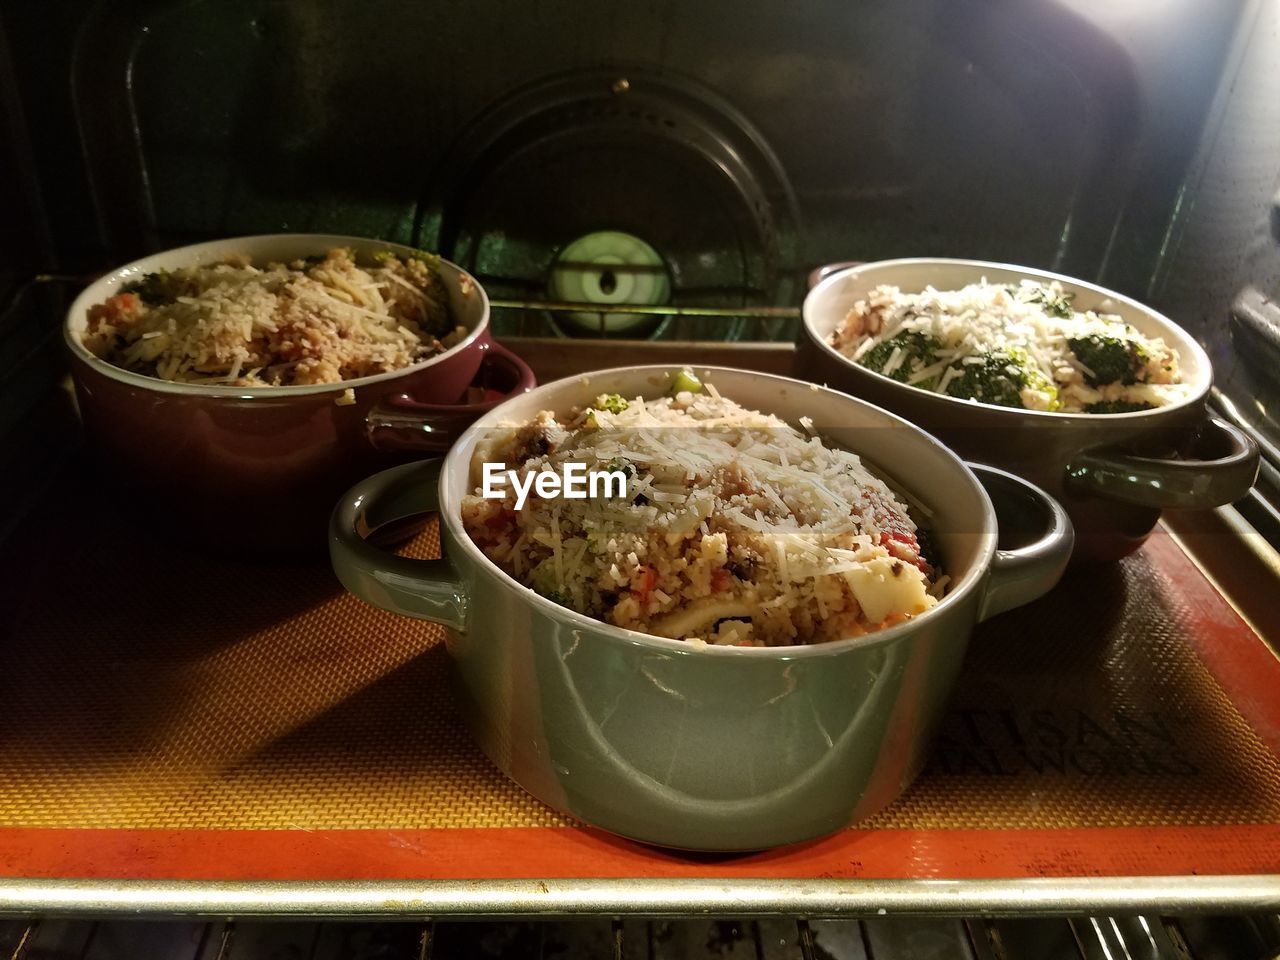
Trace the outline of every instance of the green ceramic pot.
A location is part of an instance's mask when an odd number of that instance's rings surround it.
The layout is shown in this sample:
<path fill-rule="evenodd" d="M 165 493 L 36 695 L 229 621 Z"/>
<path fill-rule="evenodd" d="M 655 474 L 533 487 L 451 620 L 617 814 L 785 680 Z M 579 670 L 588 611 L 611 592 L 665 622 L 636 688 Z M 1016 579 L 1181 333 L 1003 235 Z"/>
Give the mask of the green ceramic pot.
<path fill-rule="evenodd" d="M 824 437 L 857 453 L 934 511 L 933 533 L 945 570 L 955 579 L 946 597 L 925 615 L 868 636 L 811 646 L 764 648 L 705 647 L 616 628 L 561 607 L 519 584 L 486 558 L 463 531 L 459 499 L 474 487 L 473 452 L 496 423 L 591 402 L 600 392 L 659 396 L 671 382 L 669 367 L 611 370 L 548 384 L 505 404 L 478 422 L 445 458 L 387 470 L 354 487 L 340 502 L 330 524 L 333 567 L 349 590 L 383 609 L 444 624 L 472 732 L 493 763 L 537 798 L 565 813 L 627 837 L 672 847 L 727 851 L 758 849 L 828 834 L 887 805 L 913 780 L 946 705 L 972 630 L 978 621 L 1038 597 L 1056 583 L 1068 559 L 1073 538 L 1069 520 L 1053 499 L 1013 475 L 967 466 L 937 440 L 895 416 L 847 395 L 780 377 L 729 369 L 698 370 L 727 397 L 794 422 L 808 414 Z M 443 559 L 423 561 L 391 556 L 365 539 L 384 524 L 438 509 Z M 997 549 L 997 513 L 1019 546 Z"/>
<path fill-rule="evenodd" d="M 817 271 L 804 305 L 804 324 L 794 370 L 798 377 L 840 389 L 890 410 L 933 433 L 966 459 L 997 466 L 1032 481 L 1059 499 L 1071 516 L 1077 535 L 1077 561 L 1113 561 L 1139 548 L 1165 508 L 1202 509 L 1228 504 L 1246 495 L 1257 475 L 1259 455 L 1256 443 L 1239 429 L 1206 414 L 1205 404 L 1212 384 L 1211 364 L 1200 344 L 1169 319 L 1131 299 L 1092 284 L 1048 272 L 981 261 L 915 258 L 851 265 Z M 1050 413 L 1004 408 L 960 400 L 903 384 L 853 363 L 828 344 L 829 337 L 855 302 L 883 283 L 913 292 L 926 288 L 956 289 L 984 278 L 992 282 L 1014 282 L 1023 278 L 1058 282 L 1075 294 L 1074 307 L 1117 314 L 1145 335 L 1161 337 L 1178 350 L 1188 394 L 1183 401 L 1148 411 L 1108 415 Z"/>

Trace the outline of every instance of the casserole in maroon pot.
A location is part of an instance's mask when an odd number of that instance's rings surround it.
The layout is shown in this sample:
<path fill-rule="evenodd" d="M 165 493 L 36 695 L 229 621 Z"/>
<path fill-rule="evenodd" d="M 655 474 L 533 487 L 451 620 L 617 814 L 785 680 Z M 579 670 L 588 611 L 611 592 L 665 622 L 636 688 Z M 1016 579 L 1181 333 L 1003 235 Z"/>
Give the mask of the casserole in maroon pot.
<path fill-rule="evenodd" d="M 64 328 L 81 417 L 100 470 L 126 494 L 123 508 L 156 521 L 169 532 L 189 535 L 207 543 L 268 548 L 323 547 L 328 515 L 337 497 L 352 483 L 374 471 L 420 454 L 443 452 L 468 424 L 511 394 L 529 390 L 535 382 L 527 365 L 491 339 L 487 295 L 469 274 L 450 262 L 440 261 L 439 274 L 448 292 L 453 324 L 466 328 L 464 339 L 442 352 L 402 369 L 338 383 L 249 387 L 177 383 L 126 370 L 96 357 L 82 342 L 88 311 L 146 273 L 216 263 L 232 256 L 247 256 L 254 262 L 286 262 L 345 246 L 362 259 L 384 250 L 404 256 L 413 249 L 377 240 L 325 235 L 265 235 L 208 242 L 151 255 L 116 269 L 86 288 L 70 307 Z M 486 394 L 477 402 L 463 402 L 473 384 Z"/>

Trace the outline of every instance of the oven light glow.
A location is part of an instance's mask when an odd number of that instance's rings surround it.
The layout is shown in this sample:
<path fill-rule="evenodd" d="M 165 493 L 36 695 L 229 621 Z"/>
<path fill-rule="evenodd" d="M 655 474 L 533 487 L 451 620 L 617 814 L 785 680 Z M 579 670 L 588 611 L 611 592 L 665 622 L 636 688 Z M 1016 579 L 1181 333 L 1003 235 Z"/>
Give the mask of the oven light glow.
<path fill-rule="evenodd" d="M 1130 39 L 1139 36 L 1147 37 L 1158 28 L 1163 32 L 1169 30 L 1180 33 L 1187 20 L 1194 17 L 1197 10 L 1204 10 L 1204 0 L 1062 0 L 1063 5 L 1105 28 L 1118 31 L 1121 35 L 1129 33 L 1128 28 L 1142 28 L 1142 35 L 1130 35 Z"/>
<path fill-rule="evenodd" d="M 1179 6 L 1180 0 L 1066 0 L 1066 5 L 1082 13 L 1101 19 L 1119 19 L 1163 12 L 1168 13 L 1170 8 Z"/>

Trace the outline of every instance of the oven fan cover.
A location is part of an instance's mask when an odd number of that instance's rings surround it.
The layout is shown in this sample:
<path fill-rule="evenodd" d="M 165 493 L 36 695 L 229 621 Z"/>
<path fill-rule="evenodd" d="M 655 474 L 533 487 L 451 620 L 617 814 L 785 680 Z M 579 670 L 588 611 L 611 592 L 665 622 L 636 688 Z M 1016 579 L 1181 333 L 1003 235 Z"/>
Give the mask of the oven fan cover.
<path fill-rule="evenodd" d="M 719 95 L 690 80 L 615 69 L 547 78 L 508 96 L 475 120 L 455 143 L 434 182 L 418 241 L 471 270 L 495 300 L 736 309 L 790 304 L 796 295 L 794 257 L 799 222 L 795 198 L 776 155 L 744 116 Z M 494 311 L 497 332 L 569 336 L 730 340 L 772 334 L 742 317 L 695 317 L 602 311 Z"/>

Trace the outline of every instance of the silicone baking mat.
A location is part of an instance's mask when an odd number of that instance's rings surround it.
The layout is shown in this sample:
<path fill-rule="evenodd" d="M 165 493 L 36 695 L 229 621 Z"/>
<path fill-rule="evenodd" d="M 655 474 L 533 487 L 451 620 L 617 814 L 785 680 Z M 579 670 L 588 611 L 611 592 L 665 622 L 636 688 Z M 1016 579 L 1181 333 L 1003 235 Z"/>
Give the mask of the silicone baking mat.
<path fill-rule="evenodd" d="M 251 544 L 210 553 L 147 539 L 127 522 L 127 505 L 118 505 L 120 521 L 112 525 L 53 509 L 29 523 L 0 565 L 0 876 L 231 879 L 747 876 L 770 877 L 976 877 L 1280 873 L 1280 663 L 1167 535 L 1158 533 L 1140 553 L 1113 567 L 1071 573 L 1049 598 L 983 625 L 974 637 L 948 720 L 926 771 L 900 801 L 878 815 L 826 840 L 744 857 L 690 857 L 620 840 L 560 816 L 505 780 L 472 744 L 451 702 L 447 658 L 437 627 L 376 611 L 344 593 L 324 562 L 263 559 Z M 437 546 L 430 528 L 407 549 L 428 556 Z"/>

